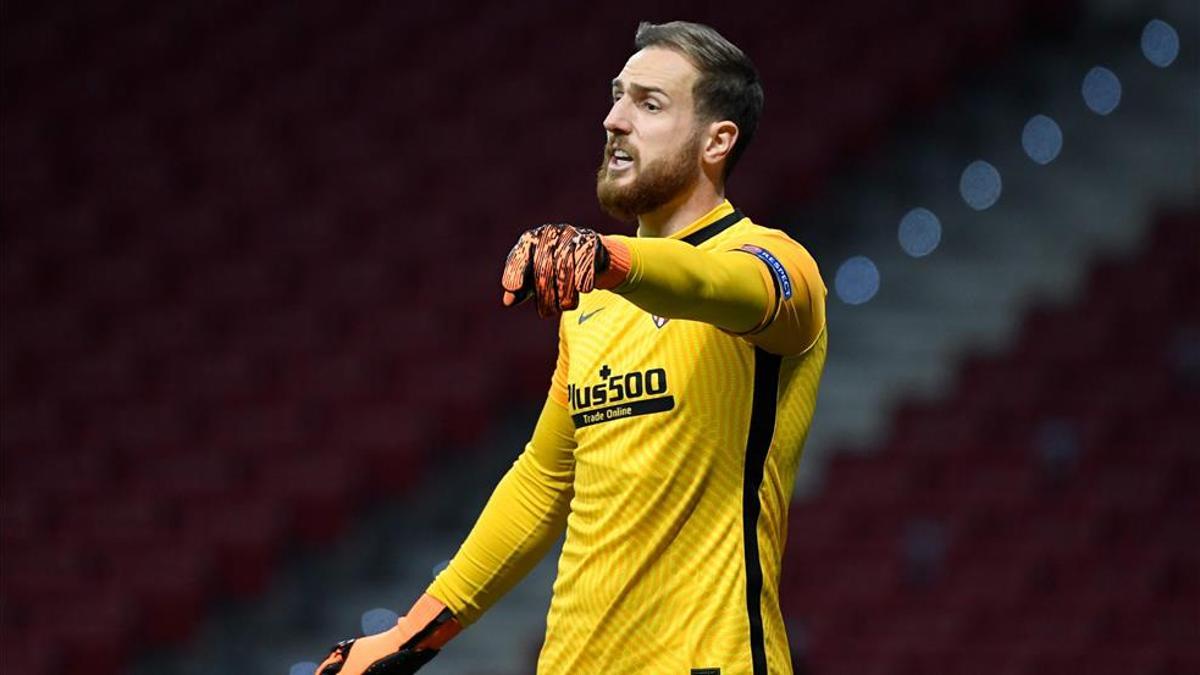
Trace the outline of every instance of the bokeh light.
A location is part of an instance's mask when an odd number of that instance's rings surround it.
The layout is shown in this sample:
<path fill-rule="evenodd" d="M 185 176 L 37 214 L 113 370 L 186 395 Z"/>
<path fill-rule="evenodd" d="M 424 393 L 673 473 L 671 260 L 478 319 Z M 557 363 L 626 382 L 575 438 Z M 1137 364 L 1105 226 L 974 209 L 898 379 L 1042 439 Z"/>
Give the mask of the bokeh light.
<path fill-rule="evenodd" d="M 1052 118 L 1039 114 L 1029 119 L 1022 132 L 1022 146 L 1027 155 L 1038 164 L 1045 165 L 1053 161 L 1061 151 L 1063 138 L 1061 128 Z"/>
<path fill-rule="evenodd" d="M 1146 58 L 1153 64 L 1161 68 L 1165 68 L 1172 64 L 1178 55 L 1180 46 L 1178 34 L 1170 24 L 1158 19 L 1154 19 L 1148 22 L 1142 33 L 1141 40 L 1141 49 Z"/>
<path fill-rule="evenodd" d="M 960 192 L 963 199 L 970 207 L 976 210 L 984 210 L 992 206 L 999 199 L 1002 189 L 1002 184 L 1000 174 L 994 166 L 984 160 L 976 160 L 968 165 L 964 170 L 960 179 Z"/>
<path fill-rule="evenodd" d="M 942 228 L 939 220 L 936 215 L 927 209 L 920 207 L 911 210 L 902 217 L 898 230 L 898 238 L 902 249 L 909 255 L 915 257 L 923 257 L 934 251 L 940 243 Z"/>
<path fill-rule="evenodd" d="M 395 626 L 399 616 L 396 612 L 385 608 L 376 608 L 364 612 L 361 618 L 361 626 L 363 635 L 373 635 L 387 630 Z"/>
<path fill-rule="evenodd" d="M 289 675 L 313 675 L 315 672 L 318 664 L 314 662 L 300 662 L 291 666 L 289 670 Z"/>
<path fill-rule="evenodd" d="M 867 302 L 878 292 L 880 285 L 880 276 L 877 268 L 872 260 L 864 256 L 854 256 L 843 262 L 836 272 L 835 281 L 835 291 L 840 299 L 846 304 L 857 305 Z"/>
<path fill-rule="evenodd" d="M 1070 421 L 1059 418 L 1052 418 L 1043 422 L 1035 431 L 1033 445 L 1043 477 L 1055 481 L 1065 479 L 1075 468 L 1079 460 L 1080 452 L 1080 441 L 1078 431 Z"/>
<path fill-rule="evenodd" d="M 1108 69 L 1100 66 L 1095 66 L 1084 77 L 1082 85 L 1082 95 L 1088 108 L 1097 114 L 1108 115 L 1118 107 L 1122 93 L 1121 83 L 1115 73 Z"/>

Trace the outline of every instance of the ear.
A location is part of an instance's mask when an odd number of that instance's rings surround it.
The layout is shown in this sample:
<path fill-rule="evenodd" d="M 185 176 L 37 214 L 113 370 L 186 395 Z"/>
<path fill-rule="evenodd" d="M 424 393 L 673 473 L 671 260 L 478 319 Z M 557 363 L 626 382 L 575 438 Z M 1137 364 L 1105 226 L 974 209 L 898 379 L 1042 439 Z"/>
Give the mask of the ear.
<path fill-rule="evenodd" d="M 738 139 L 739 129 L 735 123 L 727 120 L 711 123 L 708 127 L 706 138 L 702 151 L 702 161 L 707 165 L 714 167 L 727 159 Z"/>

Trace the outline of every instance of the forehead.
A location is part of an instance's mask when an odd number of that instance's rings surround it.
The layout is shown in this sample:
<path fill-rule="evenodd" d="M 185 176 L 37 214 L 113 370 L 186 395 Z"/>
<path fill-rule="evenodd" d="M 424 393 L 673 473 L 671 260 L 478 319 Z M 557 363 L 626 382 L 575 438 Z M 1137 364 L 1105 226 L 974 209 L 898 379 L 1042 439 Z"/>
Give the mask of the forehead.
<path fill-rule="evenodd" d="M 648 47 L 633 54 L 628 60 L 617 79 L 627 86 L 632 83 L 645 87 L 658 87 L 674 98 L 690 95 L 694 83 L 699 74 L 697 69 L 685 56 L 674 50 L 657 47 Z"/>

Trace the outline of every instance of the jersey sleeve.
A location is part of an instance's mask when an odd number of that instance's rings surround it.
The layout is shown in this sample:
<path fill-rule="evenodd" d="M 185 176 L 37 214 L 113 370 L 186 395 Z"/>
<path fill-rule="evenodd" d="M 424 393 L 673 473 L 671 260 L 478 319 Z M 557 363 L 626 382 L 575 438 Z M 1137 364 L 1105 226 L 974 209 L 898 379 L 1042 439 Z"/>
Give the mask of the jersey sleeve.
<path fill-rule="evenodd" d="M 659 316 L 706 322 L 775 354 L 786 356 L 804 353 L 812 346 L 825 325 L 825 288 L 814 260 L 803 247 L 779 230 L 760 228 L 723 243 L 721 250 L 701 250 L 682 241 L 660 238 L 605 237 L 628 250 L 629 270 L 625 280 L 611 289 L 645 310 Z"/>
<path fill-rule="evenodd" d="M 757 269 L 768 294 L 766 309 L 759 324 L 744 333 L 735 333 L 749 342 L 771 353 L 787 356 L 804 353 L 813 346 L 825 325 L 825 302 L 827 291 L 815 261 L 805 248 L 782 232 L 775 230 L 767 230 L 743 238 L 733 243 L 732 251 L 755 258 L 761 263 Z"/>
<path fill-rule="evenodd" d="M 760 275 L 759 264 L 750 257 L 735 252 L 702 250 L 680 240 L 661 238 L 633 238 L 616 235 L 605 238 L 628 249 L 630 268 L 625 280 L 611 290 L 648 312 L 667 318 L 692 320 L 711 324 L 729 332 L 741 333 L 752 330 L 762 324 L 770 299 Z"/>
<path fill-rule="evenodd" d="M 574 425 L 566 408 L 547 397 L 530 441 L 497 486 L 471 531 L 447 567 L 436 577 L 426 592 L 446 605 L 465 627 L 474 622 L 537 565 L 565 529 L 574 484 Z"/>

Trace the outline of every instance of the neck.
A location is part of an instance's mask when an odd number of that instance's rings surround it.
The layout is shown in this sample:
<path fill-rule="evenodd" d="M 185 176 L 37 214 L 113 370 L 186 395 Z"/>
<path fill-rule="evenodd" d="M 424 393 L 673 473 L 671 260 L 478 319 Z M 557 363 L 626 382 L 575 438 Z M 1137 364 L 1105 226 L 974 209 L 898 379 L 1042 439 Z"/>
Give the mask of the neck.
<path fill-rule="evenodd" d="M 723 189 L 719 188 L 711 182 L 702 178 L 670 202 L 653 211 L 639 216 L 637 236 L 642 237 L 667 237 L 691 224 L 721 203 L 724 199 Z"/>

